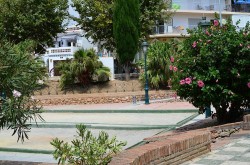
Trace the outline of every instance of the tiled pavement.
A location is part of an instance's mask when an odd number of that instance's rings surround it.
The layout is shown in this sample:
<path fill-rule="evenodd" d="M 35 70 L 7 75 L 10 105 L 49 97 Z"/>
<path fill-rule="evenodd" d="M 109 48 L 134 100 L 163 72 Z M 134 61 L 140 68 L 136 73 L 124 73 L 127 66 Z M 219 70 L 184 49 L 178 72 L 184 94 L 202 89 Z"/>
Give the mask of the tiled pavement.
<path fill-rule="evenodd" d="M 233 140 L 233 141 L 226 145 L 216 149 L 217 150 L 213 150 L 208 154 L 201 157 L 197 158 L 185 163 L 182 164 L 185 165 L 250 165 L 250 135 L 246 135 L 238 139 Z"/>

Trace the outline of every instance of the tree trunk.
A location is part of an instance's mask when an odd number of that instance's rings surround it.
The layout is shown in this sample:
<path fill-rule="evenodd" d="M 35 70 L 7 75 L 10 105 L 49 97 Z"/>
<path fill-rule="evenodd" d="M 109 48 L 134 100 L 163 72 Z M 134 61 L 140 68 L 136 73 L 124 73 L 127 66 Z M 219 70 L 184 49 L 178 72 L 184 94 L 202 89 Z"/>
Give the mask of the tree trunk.
<path fill-rule="evenodd" d="M 125 67 L 124 65 L 125 75 L 125 80 L 128 81 L 130 80 L 130 68 L 127 64 Z"/>

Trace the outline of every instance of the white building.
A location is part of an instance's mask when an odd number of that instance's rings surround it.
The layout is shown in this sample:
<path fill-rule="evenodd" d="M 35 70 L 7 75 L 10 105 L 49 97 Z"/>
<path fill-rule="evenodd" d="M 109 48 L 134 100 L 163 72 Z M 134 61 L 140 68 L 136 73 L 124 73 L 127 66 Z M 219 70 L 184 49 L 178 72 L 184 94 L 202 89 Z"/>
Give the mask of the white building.
<path fill-rule="evenodd" d="M 182 35 L 188 34 L 186 30 L 187 28 L 191 29 L 196 28 L 201 21 L 202 21 L 202 17 L 206 18 L 207 23 L 215 18 L 215 13 L 220 14 L 222 19 L 226 19 L 231 18 L 234 24 L 240 19 L 241 21 L 240 25 L 241 27 L 245 26 L 246 22 L 250 20 L 250 0 L 239 0 L 236 2 L 229 0 L 172 0 L 173 14 L 172 19 L 167 22 L 163 20 L 156 23 L 157 24 L 154 29 L 153 35 L 150 35 L 150 38 L 165 41 L 169 38 L 174 38 L 183 37 Z"/>
<path fill-rule="evenodd" d="M 80 49 L 88 49 L 92 48 L 97 52 L 98 52 L 97 48 L 98 47 L 90 43 L 84 36 L 83 38 L 83 32 L 79 27 L 75 26 L 69 26 L 65 32 L 66 33 L 59 33 L 55 39 L 54 42 L 54 47 L 50 47 L 46 49 L 46 53 L 42 56 L 45 64 L 47 66 L 49 75 L 50 77 L 57 76 L 59 75 L 58 71 L 55 69 L 55 65 L 60 61 L 70 59 L 72 59 L 75 52 Z M 106 66 L 110 68 L 111 72 L 111 80 L 113 79 L 114 75 L 114 65 L 113 58 L 111 57 L 100 57 L 100 59 L 103 63 L 105 67 Z"/>

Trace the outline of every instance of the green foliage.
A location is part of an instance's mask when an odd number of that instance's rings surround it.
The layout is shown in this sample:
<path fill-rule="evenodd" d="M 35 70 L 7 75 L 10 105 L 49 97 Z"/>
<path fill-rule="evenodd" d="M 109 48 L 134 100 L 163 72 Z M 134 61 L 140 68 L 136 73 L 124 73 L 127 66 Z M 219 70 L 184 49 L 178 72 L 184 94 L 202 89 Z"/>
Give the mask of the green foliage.
<path fill-rule="evenodd" d="M 172 40 L 168 42 L 163 42 L 157 41 L 151 44 L 148 50 L 147 55 L 147 72 L 148 76 L 149 84 L 152 88 L 157 88 L 155 89 L 171 87 L 171 84 L 169 84 L 170 78 L 173 74 L 174 70 L 173 62 L 170 61 L 172 57 L 173 61 L 180 51 L 179 41 L 177 40 Z M 140 75 L 140 80 L 145 83 L 145 75 L 144 73 Z M 172 67 L 172 69 L 171 70 L 168 68 Z M 144 67 L 144 63 L 142 63 L 143 65 Z"/>
<path fill-rule="evenodd" d="M 116 50 L 118 57 L 119 62 L 124 65 L 128 66 L 134 59 L 139 47 L 139 38 L 140 32 L 139 27 L 140 29 L 139 20 L 140 15 L 139 8 L 139 0 L 117 0 L 115 1 L 114 10 L 113 21 L 114 37 L 116 44 Z"/>
<path fill-rule="evenodd" d="M 79 165 L 104 165 L 108 164 L 111 160 L 113 155 L 119 152 L 126 143 L 117 140 L 116 137 L 109 139 L 109 135 L 105 132 L 103 131 L 100 132 L 98 137 L 94 137 L 91 132 L 92 131 L 87 130 L 85 125 L 80 124 L 76 126 L 77 130 L 78 137 L 75 139 L 71 141 L 72 145 L 68 144 L 68 143 L 58 139 L 58 138 L 52 140 L 50 144 L 54 146 L 56 148 L 54 152 L 53 151 L 53 155 L 56 160 L 58 159 L 58 164 L 63 164 L 67 163 Z"/>
<path fill-rule="evenodd" d="M 27 123 L 29 121 L 38 119 L 43 120 L 39 114 L 41 111 L 41 107 L 37 106 L 37 102 L 31 98 L 31 96 L 35 90 L 39 87 L 38 80 L 42 80 L 45 76 L 46 70 L 43 66 L 43 64 L 38 58 L 34 58 L 31 52 L 33 52 L 33 43 L 29 41 L 19 43 L 18 45 L 14 45 L 9 43 L 5 41 L 0 41 L 0 101 L 0 129 L 4 129 L 5 127 L 13 129 L 13 136 L 16 132 L 18 136 L 19 141 L 20 137 L 23 142 L 24 138 L 28 138 L 27 133 L 30 129 Z"/>
<path fill-rule="evenodd" d="M 76 21 L 81 25 L 82 29 L 86 32 L 85 37 L 93 39 L 93 42 L 99 44 L 103 47 L 107 49 L 112 51 L 115 47 L 115 43 L 113 35 L 113 16 L 114 4 L 115 0 L 72 0 L 73 4 L 72 6 L 75 7 L 81 18 L 72 18 Z M 166 12 L 167 8 L 171 8 L 170 7 L 169 3 L 165 2 L 165 0 L 140 0 L 140 20 L 141 38 L 147 38 L 150 33 L 151 35 L 153 25 L 155 24 L 155 20 L 167 20 L 171 14 Z M 164 9 L 165 13 L 163 14 Z"/>
<path fill-rule="evenodd" d="M 0 37 L 5 38 L 10 41 L 14 43 L 18 43 L 26 40 L 27 39 L 34 40 L 38 44 L 36 52 L 42 50 L 45 46 L 49 45 L 49 46 L 53 44 L 53 39 L 58 33 L 63 32 L 64 28 L 62 25 L 66 19 L 68 14 L 67 10 L 68 6 L 68 0 L 0 0 Z"/>
<path fill-rule="evenodd" d="M 64 61 L 59 63 L 60 64 L 55 67 L 60 70 L 61 76 L 60 84 L 62 88 L 75 83 L 79 83 L 82 85 L 87 85 L 91 83 L 93 81 L 101 82 L 108 81 L 110 76 L 110 72 L 109 68 L 103 66 L 102 62 L 100 61 L 99 61 L 98 57 L 92 49 L 88 50 L 84 50 L 82 49 L 75 52 L 73 60 L 69 60 L 65 62 Z"/>
<path fill-rule="evenodd" d="M 200 28 L 189 32 L 191 37 L 185 40 L 183 46 L 183 50 L 178 59 L 176 64 L 180 72 L 174 76 L 175 83 L 175 87 L 179 96 L 186 99 L 191 102 L 194 106 L 199 107 L 209 106 L 211 104 L 215 107 L 217 114 L 218 121 L 221 122 L 233 121 L 240 116 L 245 108 L 250 107 L 249 103 L 250 95 L 248 83 L 250 82 L 250 34 L 249 32 L 250 28 L 248 23 L 245 28 L 238 30 L 229 21 L 224 26 L 220 27 L 217 19 L 214 24 L 209 28 L 205 30 Z"/>

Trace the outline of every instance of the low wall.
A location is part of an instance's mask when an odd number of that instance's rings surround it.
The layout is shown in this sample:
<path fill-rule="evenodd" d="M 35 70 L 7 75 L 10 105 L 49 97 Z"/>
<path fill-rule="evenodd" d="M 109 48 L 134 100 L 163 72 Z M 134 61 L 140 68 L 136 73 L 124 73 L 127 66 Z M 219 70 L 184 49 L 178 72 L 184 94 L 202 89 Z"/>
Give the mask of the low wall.
<path fill-rule="evenodd" d="M 80 104 L 95 104 L 116 103 L 135 103 L 139 101 L 143 101 L 145 97 L 144 91 L 140 92 L 136 92 L 116 93 L 104 93 L 86 94 L 82 94 L 62 95 L 49 95 L 35 96 L 35 99 L 39 100 L 41 105 L 45 106 L 46 105 L 59 105 Z M 169 92 L 163 91 L 150 91 L 149 93 L 150 101 L 155 100 L 161 99 L 174 98 L 174 92 L 172 91 L 167 91 Z"/>
<path fill-rule="evenodd" d="M 175 134 L 171 136 L 168 136 L 164 138 L 159 138 L 157 141 L 155 136 L 152 140 L 147 139 L 149 143 L 130 149 L 126 150 L 115 156 L 109 164 L 112 165 L 150 165 L 165 164 L 169 164 L 173 165 L 182 163 L 186 161 L 194 158 L 203 154 L 210 152 L 211 146 L 211 133 L 208 131 L 190 131 L 188 132 Z"/>
<path fill-rule="evenodd" d="M 168 132 L 150 137 L 143 140 L 145 144 L 124 151 L 116 155 L 108 165 L 163 165 L 177 165 L 202 155 L 211 151 L 211 142 L 215 143 L 215 139 L 219 137 L 228 137 L 232 134 L 236 132 L 240 129 L 250 130 L 250 115 L 245 115 L 242 122 L 231 123 L 222 125 L 189 131 L 177 132 L 179 131 Z"/>

